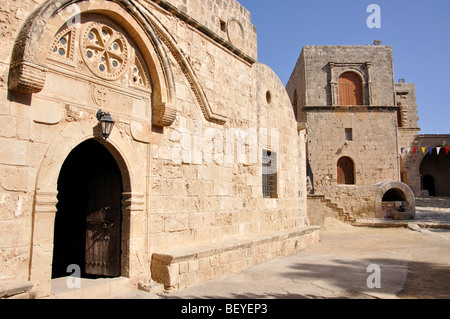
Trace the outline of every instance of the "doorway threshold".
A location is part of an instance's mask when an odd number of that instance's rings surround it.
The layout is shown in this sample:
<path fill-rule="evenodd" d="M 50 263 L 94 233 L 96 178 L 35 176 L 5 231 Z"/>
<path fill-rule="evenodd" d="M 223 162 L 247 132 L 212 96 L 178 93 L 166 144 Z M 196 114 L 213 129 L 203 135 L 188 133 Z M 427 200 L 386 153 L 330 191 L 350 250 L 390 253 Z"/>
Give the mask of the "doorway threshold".
<path fill-rule="evenodd" d="M 91 279 L 84 278 L 64 277 L 51 279 L 51 299 L 110 299 L 120 295 L 124 295 L 129 292 L 136 289 L 135 285 L 132 283 L 131 279 L 123 277 Z"/>

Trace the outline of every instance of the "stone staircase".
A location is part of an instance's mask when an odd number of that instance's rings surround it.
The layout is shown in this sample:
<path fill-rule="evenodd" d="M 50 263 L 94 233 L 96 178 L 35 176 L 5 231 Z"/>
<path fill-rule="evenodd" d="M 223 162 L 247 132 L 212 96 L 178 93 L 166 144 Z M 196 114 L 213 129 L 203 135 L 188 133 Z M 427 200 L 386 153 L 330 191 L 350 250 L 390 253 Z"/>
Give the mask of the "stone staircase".
<path fill-rule="evenodd" d="M 335 215 L 332 217 L 334 217 L 339 220 L 348 223 L 353 223 L 357 221 L 357 219 L 347 212 L 341 207 L 340 207 L 330 199 L 325 196 L 326 195 L 319 194 L 316 194 L 312 195 L 308 195 L 308 200 L 312 200 L 319 201 L 321 205 L 324 209 L 324 211 L 323 215 Z M 315 212 L 311 212 L 312 215 Z M 311 214 L 310 217 L 311 219 Z"/>
<path fill-rule="evenodd" d="M 321 200 L 326 204 L 326 206 L 337 212 L 338 215 L 340 220 L 344 222 L 352 223 L 356 222 L 356 218 L 351 215 L 351 214 L 347 212 L 329 199 L 324 196 L 325 197 Z"/>

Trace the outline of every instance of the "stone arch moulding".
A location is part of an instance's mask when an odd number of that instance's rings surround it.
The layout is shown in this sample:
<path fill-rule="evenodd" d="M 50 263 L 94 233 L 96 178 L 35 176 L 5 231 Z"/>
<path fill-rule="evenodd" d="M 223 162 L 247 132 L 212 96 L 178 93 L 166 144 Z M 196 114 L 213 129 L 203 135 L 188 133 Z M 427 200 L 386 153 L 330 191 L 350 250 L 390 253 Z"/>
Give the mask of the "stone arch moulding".
<path fill-rule="evenodd" d="M 76 24 L 76 15 L 89 12 L 107 13 L 111 16 L 115 16 L 120 22 L 128 24 L 128 29 L 139 27 L 147 37 L 146 41 L 151 44 L 152 48 L 148 48 L 150 64 L 154 69 L 151 75 L 151 80 L 155 88 L 153 104 L 153 124 L 157 126 L 170 126 L 174 122 L 177 112 L 175 83 L 170 62 L 161 42 L 147 18 L 137 8 L 133 1 L 121 0 L 107 1 L 51 0 L 45 2 L 28 17 L 15 42 L 12 54 L 8 86 L 10 91 L 14 91 L 28 94 L 39 93 L 44 88 L 47 72 L 46 61 L 51 42 L 60 27 L 69 21 Z M 117 12 L 122 12 L 132 18 L 119 17 Z M 137 34 L 137 30 L 132 30 Z"/>
<path fill-rule="evenodd" d="M 31 293 L 37 297 L 49 296 L 51 289 L 51 275 L 53 244 L 53 232 L 58 200 L 58 179 L 61 168 L 72 150 L 82 143 L 90 139 L 95 139 L 105 146 L 116 161 L 121 172 L 123 182 L 122 216 L 123 220 L 122 229 L 123 240 L 122 245 L 123 250 L 121 275 L 130 278 L 140 275 L 149 276 L 142 267 L 134 262 L 132 256 L 139 256 L 139 259 L 146 260 L 146 256 L 133 245 L 131 238 L 138 238 L 146 235 L 136 232 L 137 228 L 131 226 L 141 219 L 145 210 L 145 187 L 138 176 L 143 176 L 145 169 L 140 165 L 142 156 L 136 152 L 127 139 L 115 129 L 106 144 L 97 133 L 93 133 L 92 128 L 97 125 L 96 119 L 88 122 L 74 122 L 69 125 L 51 142 L 39 164 L 35 186 L 36 190 L 32 222 L 32 231 L 30 257 L 29 280 L 36 284 Z"/>
<path fill-rule="evenodd" d="M 157 19 L 146 9 L 132 0 L 95 1 L 79 0 L 50 0 L 41 5 L 35 12 L 30 15 L 19 34 L 13 49 L 10 68 L 9 85 L 9 90 L 30 94 L 40 92 L 44 86 L 47 72 L 46 61 L 49 47 L 57 29 L 50 27 L 50 22 L 54 19 L 61 18 L 61 25 L 74 18 L 75 14 L 91 11 L 103 12 L 107 11 L 114 15 L 118 14 L 110 7 L 117 6 L 133 18 L 145 33 L 151 42 L 156 56 L 152 56 L 153 64 L 159 63 L 157 69 L 162 72 L 154 72 L 151 76 L 152 84 L 156 86 L 153 104 L 153 124 L 157 126 L 171 126 L 177 116 L 176 95 L 176 87 L 172 68 L 167 53 L 163 46 L 163 42 L 180 64 L 196 96 L 206 120 L 223 125 L 227 120 L 225 116 L 215 113 L 212 109 L 191 66 L 182 52 L 177 46 L 175 41 Z M 121 18 L 122 23 L 128 19 Z"/>
<path fill-rule="evenodd" d="M 372 62 L 358 63 L 350 63 L 330 62 L 329 64 L 330 80 L 332 105 L 339 105 L 338 89 L 338 85 L 339 79 L 341 75 L 347 72 L 352 72 L 358 75 L 361 79 L 362 88 L 363 92 L 363 96 L 364 104 L 369 106 L 372 105 L 372 91 L 371 68 Z"/>
<path fill-rule="evenodd" d="M 375 196 L 375 215 L 378 219 L 383 215 L 381 203 L 384 196 L 389 190 L 395 189 L 400 190 L 404 194 L 406 198 L 406 202 L 408 203 L 408 209 L 412 214 L 413 218 L 416 216 L 415 197 L 413 192 L 409 186 L 402 182 L 396 181 L 386 182 L 380 183 L 375 185 L 378 189 Z"/>
<path fill-rule="evenodd" d="M 148 10 L 137 4 L 136 5 L 151 22 L 155 31 L 177 61 L 186 77 L 193 91 L 200 106 L 205 119 L 216 124 L 223 125 L 227 122 L 227 117 L 214 111 L 209 102 L 202 88 L 190 63 L 183 52 L 178 46 L 176 41 L 159 20 Z"/>

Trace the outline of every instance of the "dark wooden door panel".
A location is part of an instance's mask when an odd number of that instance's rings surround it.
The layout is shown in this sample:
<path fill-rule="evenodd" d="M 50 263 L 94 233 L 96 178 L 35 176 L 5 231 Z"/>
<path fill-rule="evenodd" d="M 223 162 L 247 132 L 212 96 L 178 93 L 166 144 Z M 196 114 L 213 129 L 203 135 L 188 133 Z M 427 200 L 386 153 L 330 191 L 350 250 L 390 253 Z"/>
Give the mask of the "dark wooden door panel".
<path fill-rule="evenodd" d="M 120 265 L 121 247 L 121 191 L 122 193 L 120 171 L 116 170 L 113 162 L 104 161 L 94 168 L 89 187 L 89 195 L 86 222 L 86 235 L 85 268 L 86 274 L 108 276 L 120 276 L 121 264 Z"/>

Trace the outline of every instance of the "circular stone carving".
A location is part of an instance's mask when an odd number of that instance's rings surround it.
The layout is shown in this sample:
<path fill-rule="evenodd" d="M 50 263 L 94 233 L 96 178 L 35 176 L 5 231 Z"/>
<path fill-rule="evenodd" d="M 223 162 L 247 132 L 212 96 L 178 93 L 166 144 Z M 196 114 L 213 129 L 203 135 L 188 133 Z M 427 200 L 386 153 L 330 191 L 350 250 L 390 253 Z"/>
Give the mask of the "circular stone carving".
<path fill-rule="evenodd" d="M 108 80 L 116 80 L 123 76 L 128 68 L 130 50 L 124 35 L 111 25 L 105 23 L 95 22 L 90 22 L 84 26 L 81 36 L 81 51 L 84 61 L 90 70 L 98 77 Z"/>
<path fill-rule="evenodd" d="M 227 26 L 228 24 L 227 32 L 229 40 L 233 45 L 240 48 L 243 47 L 245 34 L 244 33 L 244 29 L 242 25 L 239 21 L 234 18 L 233 18 L 228 21 Z"/>

